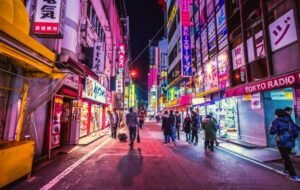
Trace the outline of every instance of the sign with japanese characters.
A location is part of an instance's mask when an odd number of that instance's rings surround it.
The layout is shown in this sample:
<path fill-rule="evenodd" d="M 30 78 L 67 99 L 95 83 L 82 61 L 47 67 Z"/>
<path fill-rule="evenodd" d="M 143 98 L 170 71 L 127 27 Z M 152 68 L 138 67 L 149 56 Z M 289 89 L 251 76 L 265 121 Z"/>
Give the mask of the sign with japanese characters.
<path fill-rule="evenodd" d="M 74 74 L 67 74 L 63 81 L 63 84 L 67 86 L 72 88 L 77 89 L 79 88 L 79 76 Z"/>
<path fill-rule="evenodd" d="M 221 49 L 227 45 L 227 33 L 228 33 L 226 24 L 226 20 L 225 5 L 223 5 L 217 13 L 216 16 L 217 30 L 217 34 L 219 49 Z"/>
<path fill-rule="evenodd" d="M 102 103 L 106 103 L 106 90 L 99 82 L 94 79 L 90 77 L 87 77 L 86 80 L 85 86 L 85 90 L 83 94 L 83 97 L 89 99 Z"/>
<path fill-rule="evenodd" d="M 119 93 L 123 93 L 123 73 L 118 73 L 116 77 L 116 92 Z"/>
<path fill-rule="evenodd" d="M 279 49 L 296 41 L 297 39 L 297 34 L 293 10 L 291 10 L 287 12 L 287 13 L 280 17 L 269 25 L 269 32 L 271 44 L 271 48 L 273 52 Z"/>
<path fill-rule="evenodd" d="M 124 69 L 125 63 L 125 46 L 126 45 L 123 44 L 119 45 L 118 54 L 118 69 Z"/>
<path fill-rule="evenodd" d="M 239 68 L 245 65 L 244 52 L 243 43 L 242 43 L 236 47 L 232 50 L 232 54 L 233 68 L 234 70 Z"/>
<path fill-rule="evenodd" d="M 212 52 L 215 52 L 216 48 L 216 40 L 215 25 L 215 18 L 213 17 L 214 18 L 210 20 L 208 24 L 208 49 L 210 53 L 210 56 Z"/>
<path fill-rule="evenodd" d="M 201 34 L 201 40 L 202 56 L 203 62 L 206 62 L 208 59 L 208 53 L 207 38 L 207 31 L 208 30 L 204 29 Z"/>
<path fill-rule="evenodd" d="M 62 120 L 61 122 L 61 118 L 63 110 L 63 96 L 56 95 L 54 98 L 53 105 L 53 113 L 51 129 L 50 146 L 49 148 L 51 149 L 56 147 L 60 145 L 61 126 Z"/>
<path fill-rule="evenodd" d="M 33 25 L 33 33 L 39 36 L 40 37 L 50 37 L 48 36 L 54 37 L 52 36 L 62 37 L 63 33 L 62 19 L 64 15 L 65 7 L 65 1 L 63 0 L 37 0 L 36 3 L 36 8 L 34 20 Z"/>
<path fill-rule="evenodd" d="M 180 2 L 181 22 L 181 53 L 182 61 L 181 59 L 182 67 L 182 71 L 181 73 L 183 77 L 191 77 L 192 75 L 192 54 L 191 45 L 190 26 L 190 0 L 181 0 Z"/>
<path fill-rule="evenodd" d="M 95 42 L 93 53 L 93 71 L 97 74 L 102 73 L 104 72 L 105 58 L 105 44 L 106 43 L 98 41 L 100 42 Z"/>

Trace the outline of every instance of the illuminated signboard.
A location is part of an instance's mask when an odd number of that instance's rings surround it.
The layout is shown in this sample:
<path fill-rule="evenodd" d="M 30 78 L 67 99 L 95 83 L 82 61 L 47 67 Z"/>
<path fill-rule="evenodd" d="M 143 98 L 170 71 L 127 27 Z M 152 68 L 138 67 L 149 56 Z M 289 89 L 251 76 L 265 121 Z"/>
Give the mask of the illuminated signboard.
<path fill-rule="evenodd" d="M 33 33 L 38 36 L 41 37 L 53 36 L 62 37 L 63 34 L 62 21 L 61 19 L 63 18 L 65 9 L 65 1 L 63 0 L 37 0 L 36 3 L 35 15 L 33 25 Z"/>
<path fill-rule="evenodd" d="M 124 69 L 125 63 L 125 46 L 126 45 L 122 44 L 120 46 L 119 44 L 118 59 L 118 68 L 120 69 Z"/>
<path fill-rule="evenodd" d="M 83 93 L 83 97 L 89 99 L 102 103 L 106 103 L 106 90 L 99 82 L 94 79 L 90 77 L 88 77 L 86 78 L 85 91 Z"/>
<path fill-rule="evenodd" d="M 192 75 L 192 64 L 191 49 L 191 45 L 190 26 L 190 0 L 180 0 L 180 4 L 181 22 L 181 46 L 182 61 L 181 59 L 182 67 L 182 71 L 181 73 L 183 77 L 191 77 Z"/>
<path fill-rule="evenodd" d="M 123 93 L 123 73 L 118 73 L 116 77 L 116 92 L 119 93 Z"/>
<path fill-rule="evenodd" d="M 218 84 L 219 89 L 223 89 L 224 88 L 229 87 L 229 66 L 228 51 L 226 50 L 224 51 L 219 53 L 217 57 L 218 69 Z"/>

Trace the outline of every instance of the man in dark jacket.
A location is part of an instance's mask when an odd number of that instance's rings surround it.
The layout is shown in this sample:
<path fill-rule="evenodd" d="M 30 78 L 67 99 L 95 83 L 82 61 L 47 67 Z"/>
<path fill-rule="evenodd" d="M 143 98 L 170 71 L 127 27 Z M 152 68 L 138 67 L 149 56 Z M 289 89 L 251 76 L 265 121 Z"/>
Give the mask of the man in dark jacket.
<path fill-rule="evenodd" d="M 136 137 L 136 133 L 138 124 L 138 120 L 137 113 L 133 111 L 133 107 L 129 108 L 129 112 L 126 116 L 126 123 L 127 125 L 129 130 L 129 134 L 130 144 L 129 143 L 130 148 L 133 148 L 135 139 Z"/>
<path fill-rule="evenodd" d="M 181 116 L 178 110 L 177 112 L 176 110 L 175 115 L 175 119 L 176 127 L 177 135 L 177 139 L 180 140 L 180 130 L 181 120 Z"/>
<path fill-rule="evenodd" d="M 168 124 L 171 129 L 171 137 L 172 141 L 176 146 L 176 140 L 175 142 L 176 136 L 176 131 L 175 120 L 175 116 L 173 112 L 173 110 L 170 110 L 169 118 L 168 120 Z"/>
<path fill-rule="evenodd" d="M 205 132 L 205 142 L 204 146 L 206 151 L 208 147 L 212 151 L 214 151 L 214 142 L 216 139 L 216 124 L 213 120 L 211 116 L 212 115 L 207 115 L 202 124 L 202 126 Z"/>
<path fill-rule="evenodd" d="M 191 141 L 193 144 L 195 138 L 195 142 L 194 145 L 196 146 L 198 143 L 198 131 L 199 127 L 198 120 L 198 116 L 196 112 L 194 111 L 192 111 L 192 117 L 191 115 L 192 125 L 192 136 Z"/>
<path fill-rule="evenodd" d="M 170 137 L 172 133 L 171 126 L 169 124 L 169 120 L 168 111 L 165 111 L 163 116 L 162 117 L 162 129 L 164 136 L 164 143 L 166 144 L 170 142 Z"/>
<path fill-rule="evenodd" d="M 296 126 L 289 116 L 285 111 L 285 110 L 280 109 L 276 109 L 275 112 L 276 118 L 272 123 L 270 129 L 270 134 L 272 135 L 276 135 L 275 139 L 278 147 L 278 149 L 285 164 L 285 173 L 288 173 L 289 177 L 289 179 L 296 181 L 300 181 L 300 177 L 296 175 L 296 173 L 289 156 L 291 150 L 295 145 L 295 139 L 298 135 L 298 131 L 296 130 Z"/>

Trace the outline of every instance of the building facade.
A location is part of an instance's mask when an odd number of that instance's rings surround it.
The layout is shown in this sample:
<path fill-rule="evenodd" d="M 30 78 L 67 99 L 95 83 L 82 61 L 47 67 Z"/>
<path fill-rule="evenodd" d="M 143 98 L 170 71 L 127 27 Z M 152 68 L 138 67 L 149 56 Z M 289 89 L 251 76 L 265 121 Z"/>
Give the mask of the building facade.
<path fill-rule="evenodd" d="M 5 6 L 0 6 L 4 9 L 1 14 L 1 43 L 3 44 L 1 52 L 1 87 L 0 118 L 1 122 L 0 131 L 1 140 L 13 141 L 17 139 L 31 139 L 35 141 L 35 156 L 39 157 L 48 153 L 52 150 L 68 144 L 77 144 L 80 138 L 96 134 L 105 127 L 106 111 L 113 108 L 112 101 L 116 88 L 115 79 L 119 61 L 120 47 L 124 42 L 124 30 L 114 1 L 108 0 L 61 0 L 53 1 L 31 0 L 23 1 L 4 0 Z M 11 47 L 16 49 L 17 54 L 13 54 Z M 12 10 L 21 10 L 16 13 Z M 17 42 L 13 45 L 10 41 Z M 46 11 L 45 7 L 50 7 Z M 124 60 L 124 69 L 126 63 Z"/>

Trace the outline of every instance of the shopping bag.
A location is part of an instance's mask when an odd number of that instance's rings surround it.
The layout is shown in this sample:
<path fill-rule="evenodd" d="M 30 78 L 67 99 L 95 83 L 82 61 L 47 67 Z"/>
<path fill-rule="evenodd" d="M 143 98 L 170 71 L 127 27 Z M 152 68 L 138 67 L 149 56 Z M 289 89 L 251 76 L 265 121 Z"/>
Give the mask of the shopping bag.
<path fill-rule="evenodd" d="M 137 130 L 137 143 L 140 143 L 140 139 L 139 128 Z"/>

